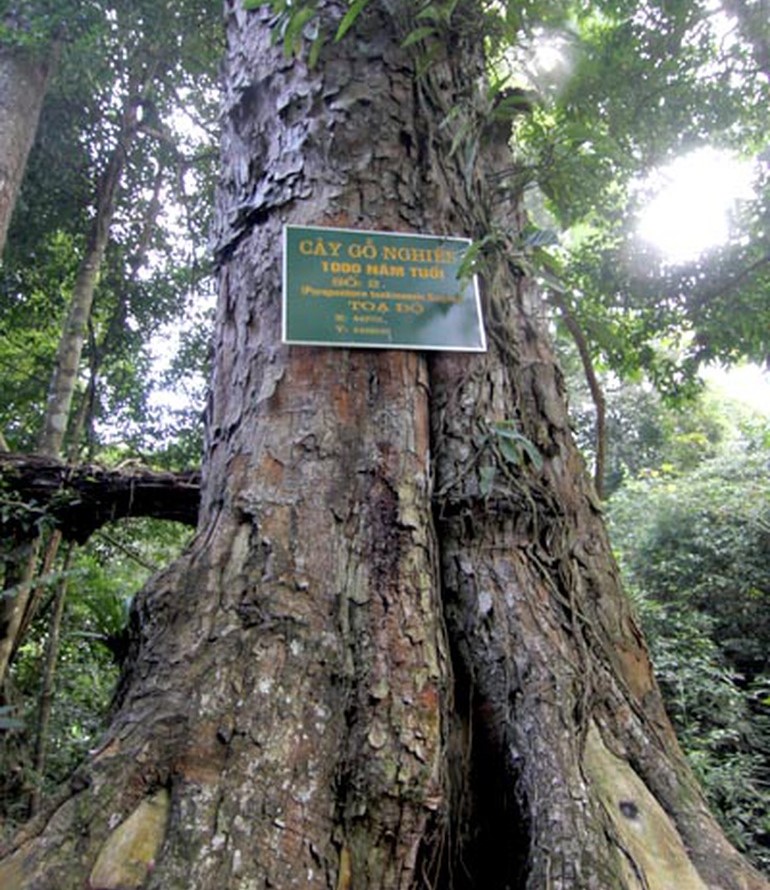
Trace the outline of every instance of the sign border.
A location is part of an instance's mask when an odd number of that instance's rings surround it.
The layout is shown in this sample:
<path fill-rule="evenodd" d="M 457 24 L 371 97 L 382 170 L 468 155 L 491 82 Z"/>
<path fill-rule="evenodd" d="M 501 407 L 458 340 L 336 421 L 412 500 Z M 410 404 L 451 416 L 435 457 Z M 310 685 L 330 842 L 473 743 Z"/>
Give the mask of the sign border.
<path fill-rule="evenodd" d="M 386 230 L 361 229 L 284 223 L 282 234 L 282 315 L 281 332 L 282 342 L 287 345 L 312 346 L 328 348 L 375 349 L 418 351 L 433 351 L 478 353 L 487 353 L 487 340 L 478 284 L 477 275 L 472 276 L 473 299 L 481 342 L 481 346 L 451 346 L 415 344 L 377 343 L 288 339 L 288 295 L 287 291 L 288 279 L 288 257 L 287 242 L 289 229 L 301 229 L 322 232 L 340 232 L 367 235 L 430 239 L 447 242 L 447 241 L 462 242 L 468 245 L 472 245 L 472 239 L 459 236 L 424 234 L 417 232 L 397 232 Z"/>

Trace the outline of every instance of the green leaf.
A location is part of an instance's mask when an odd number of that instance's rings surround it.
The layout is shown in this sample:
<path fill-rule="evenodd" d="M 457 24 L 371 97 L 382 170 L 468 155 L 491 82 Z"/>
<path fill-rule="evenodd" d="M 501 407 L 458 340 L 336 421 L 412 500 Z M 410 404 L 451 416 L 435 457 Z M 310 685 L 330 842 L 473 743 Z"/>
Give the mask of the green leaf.
<path fill-rule="evenodd" d="M 471 278 L 475 270 L 477 261 L 480 257 L 484 248 L 488 245 L 497 243 L 498 239 L 498 233 L 492 232 L 479 239 L 472 242 L 466 250 L 464 254 L 458 270 L 457 276 L 459 280 Z"/>
<path fill-rule="evenodd" d="M 422 19 L 431 20 L 437 22 L 441 20 L 441 11 L 432 3 L 427 5 L 416 14 L 415 19 Z"/>
<path fill-rule="evenodd" d="M 513 89 L 495 105 L 491 117 L 496 120 L 510 120 L 515 116 L 531 111 L 534 103 L 536 100 L 534 94 L 520 89 Z M 502 86 L 496 89 L 497 94 L 502 93 Z"/>
<path fill-rule="evenodd" d="M 501 452 L 507 461 L 513 466 L 518 466 L 521 462 L 521 452 L 515 443 L 507 439 L 501 439 L 498 444 Z"/>
<path fill-rule="evenodd" d="M 433 27 L 429 26 L 421 26 L 410 32 L 401 44 L 402 48 L 407 48 L 422 40 L 435 34 L 437 30 Z"/>
<path fill-rule="evenodd" d="M 457 6 L 459 0 L 449 0 L 449 2 L 445 2 L 438 4 L 430 3 L 424 7 L 416 14 L 415 18 L 419 20 L 422 19 L 432 21 L 438 24 L 442 23 L 448 25 Z"/>
<path fill-rule="evenodd" d="M 493 466 L 482 466 L 479 471 L 479 486 L 480 494 L 484 497 L 488 497 L 491 493 L 497 472 L 496 468 Z"/>
<path fill-rule="evenodd" d="M 525 247 L 539 247 L 552 246 L 559 243 L 559 236 L 554 230 L 531 227 L 523 233 L 522 244 Z"/>
<path fill-rule="evenodd" d="M 342 19 L 335 34 L 334 41 L 337 42 L 341 40 L 350 29 L 364 8 L 368 4 L 369 0 L 353 0 L 348 10 Z"/>
<path fill-rule="evenodd" d="M 484 245 L 485 239 L 481 239 L 471 243 L 465 252 L 458 270 L 457 277 L 460 279 L 469 279 L 473 274 L 474 265 L 481 250 Z"/>
<path fill-rule="evenodd" d="M 534 467 L 539 471 L 543 469 L 543 458 L 536 446 L 529 440 L 522 436 L 521 443 L 522 447 L 527 454 Z"/>
<path fill-rule="evenodd" d="M 536 446 L 526 437 L 517 430 L 512 421 L 502 421 L 495 424 L 494 428 L 498 439 L 498 445 L 503 456 L 513 465 L 520 465 L 522 461 L 522 456 L 524 452 L 538 471 L 543 468 L 543 458 Z"/>
<path fill-rule="evenodd" d="M 326 37 L 325 33 L 321 30 L 319 30 L 311 45 L 308 57 L 308 68 L 313 69 L 317 63 L 321 51 L 325 43 Z"/>
<path fill-rule="evenodd" d="M 316 13 L 315 7 L 311 6 L 307 6 L 300 9 L 294 14 L 291 17 L 286 28 L 283 41 L 284 53 L 287 56 L 292 56 L 298 51 L 301 43 L 302 31 L 304 27 Z"/>

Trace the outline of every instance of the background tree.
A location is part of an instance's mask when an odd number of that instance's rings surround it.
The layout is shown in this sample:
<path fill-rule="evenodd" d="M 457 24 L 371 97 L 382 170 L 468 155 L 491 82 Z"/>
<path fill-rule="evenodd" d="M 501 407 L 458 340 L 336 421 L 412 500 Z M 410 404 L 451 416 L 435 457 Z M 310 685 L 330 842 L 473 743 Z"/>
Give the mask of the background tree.
<path fill-rule="evenodd" d="M 25 171 L 28 156 L 34 140 L 51 70 L 55 63 L 58 52 L 54 36 L 49 32 L 43 47 L 39 30 L 39 18 L 33 22 L 26 18 L 26 10 L 14 7 L 4 10 L 0 31 L 0 256 L 3 252 L 8 228 Z"/>
<path fill-rule="evenodd" d="M 205 213 L 186 231 L 170 219 L 159 226 L 160 207 L 178 201 L 179 214 L 201 212 L 184 199 L 186 189 L 203 197 L 213 158 L 200 143 L 195 150 L 178 125 L 179 111 L 193 87 L 201 117 L 212 119 L 212 86 L 219 47 L 201 23 L 214 13 L 212 4 L 190 2 L 169 8 L 162 4 L 133 5 L 131 11 L 104 9 L 101 27 L 87 48 L 82 43 L 65 53 L 48 102 L 16 226 L 3 265 L 4 304 L 10 335 L 6 353 L 10 384 L 6 437 L 16 449 L 30 448 L 39 436 L 18 429 L 22 419 L 35 419 L 45 430 L 56 415 L 60 425 L 70 420 L 66 404 L 48 409 L 49 422 L 41 420 L 46 391 L 62 391 L 59 400 L 75 399 L 76 415 L 84 415 L 84 429 L 92 435 L 100 414 L 111 414 L 112 423 L 127 400 L 134 418 L 139 407 L 130 392 L 150 390 L 146 341 L 161 325 L 183 315 L 202 277 L 199 246 L 195 262 L 189 262 L 193 243 L 200 245 Z M 49 337 L 59 344 L 58 366 L 70 368 L 48 384 L 54 362 Z M 100 376 L 102 385 L 76 392 L 76 384 L 87 383 L 90 372 Z M 25 374 L 14 374 L 20 354 Z M 84 51 L 92 61 L 86 70 L 81 63 Z M 63 324 L 68 305 L 74 322 Z M 85 347 L 85 368 L 78 357 Z M 67 386 L 55 385 L 55 379 L 65 379 Z"/>
<path fill-rule="evenodd" d="M 707 387 L 689 398 L 681 398 L 672 403 L 667 402 L 648 381 L 624 381 L 612 373 L 598 373 L 598 379 L 605 405 L 606 447 L 603 485 L 606 496 L 610 497 L 626 482 L 632 482 L 647 472 L 684 472 L 717 455 L 746 420 L 745 413 L 726 403 L 721 395 Z M 574 421 L 576 441 L 590 466 L 595 459 L 594 400 L 584 381 L 582 368 L 578 367 L 568 343 L 560 342 L 559 352 L 569 385 L 571 415 Z"/>

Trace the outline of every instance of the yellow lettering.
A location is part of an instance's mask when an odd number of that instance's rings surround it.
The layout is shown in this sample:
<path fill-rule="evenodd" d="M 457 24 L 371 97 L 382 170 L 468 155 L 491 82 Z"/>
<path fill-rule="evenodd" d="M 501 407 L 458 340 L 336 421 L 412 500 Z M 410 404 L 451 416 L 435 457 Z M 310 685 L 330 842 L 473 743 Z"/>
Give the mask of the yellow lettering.
<path fill-rule="evenodd" d="M 429 267 L 414 267 L 410 268 L 410 273 L 412 278 L 429 279 L 439 280 L 444 278 L 444 270 L 436 266 Z"/>
<path fill-rule="evenodd" d="M 398 265 L 389 265 L 384 263 L 382 264 L 367 264 L 365 271 L 367 275 L 376 276 L 399 277 L 405 277 L 405 267 Z"/>
<path fill-rule="evenodd" d="M 309 256 L 323 257 L 330 256 L 338 258 L 342 244 L 341 242 L 325 242 L 319 238 L 314 242 L 310 239 L 305 239 L 299 242 L 299 251 L 302 255 Z"/>
<path fill-rule="evenodd" d="M 349 305 L 353 312 L 385 313 L 389 312 L 389 307 L 387 303 L 383 302 L 377 303 L 371 300 L 350 300 Z"/>
<path fill-rule="evenodd" d="M 409 313 L 417 315 L 424 313 L 424 307 L 419 303 L 407 303 L 399 302 L 394 305 L 397 313 Z"/>
<path fill-rule="evenodd" d="M 354 243 L 348 246 L 348 255 L 352 258 L 356 259 L 361 258 L 372 260 L 377 257 L 377 249 L 371 238 L 368 238 L 364 244 Z"/>

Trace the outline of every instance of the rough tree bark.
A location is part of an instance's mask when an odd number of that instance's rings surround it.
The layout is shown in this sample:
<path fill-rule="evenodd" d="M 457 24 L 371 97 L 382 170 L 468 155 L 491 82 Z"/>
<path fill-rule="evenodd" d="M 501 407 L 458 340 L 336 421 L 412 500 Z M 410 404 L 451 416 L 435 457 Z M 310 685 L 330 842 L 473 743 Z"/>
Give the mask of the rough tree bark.
<path fill-rule="evenodd" d="M 0 883 L 10 888 L 336 888 L 544 888 L 767 890 L 767 883 L 731 849 L 709 815 L 665 717 L 642 639 L 620 588 L 598 508 L 569 433 L 561 379 L 538 321 L 536 293 L 504 255 L 488 258 L 484 300 L 492 346 L 484 356 L 285 347 L 279 343 L 280 233 L 285 222 L 477 235 L 502 221 L 516 231 L 515 203 L 488 189 L 506 163 L 497 134 L 478 128 L 485 104 L 474 3 L 459 4 L 444 58 L 419 79 L 395 21 L 401 3 L 370 3 L 354 34 L 324 54 L 312 72 L 271 46 L 268 11 L 243 12 L 239 0 L 227 0 L 228 41 L 219 242 L 221 285 L 199 532 L 188 553 L 138 595 L 132 616 L 134 641 L 114 720 L 103 743 L 38 819 L 23 828 L 0 863 Z M 543 457 L 543 466 L 509 458 L 497 445 L 494 423 L 514 421 Z M 458 125 L 482 137 L 452 154 L 447 112 Z M 346 4 L 322 2 L 323 14 L 337 20 Z"/>

